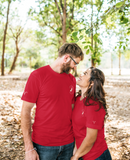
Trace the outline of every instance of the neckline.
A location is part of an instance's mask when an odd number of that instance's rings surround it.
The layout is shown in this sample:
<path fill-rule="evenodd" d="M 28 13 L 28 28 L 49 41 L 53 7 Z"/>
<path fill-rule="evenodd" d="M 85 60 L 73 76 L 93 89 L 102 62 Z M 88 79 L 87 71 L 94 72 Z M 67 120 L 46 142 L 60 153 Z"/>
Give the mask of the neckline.
<path fill-rule="evenodd" d="M 65 72 L 61 73 L 58 73 L 53 70 L 50 65 L 48 65 L 50 69 L 51 72 L 58 76 L 59 76 L 70 75 L 66 73 Z"/>

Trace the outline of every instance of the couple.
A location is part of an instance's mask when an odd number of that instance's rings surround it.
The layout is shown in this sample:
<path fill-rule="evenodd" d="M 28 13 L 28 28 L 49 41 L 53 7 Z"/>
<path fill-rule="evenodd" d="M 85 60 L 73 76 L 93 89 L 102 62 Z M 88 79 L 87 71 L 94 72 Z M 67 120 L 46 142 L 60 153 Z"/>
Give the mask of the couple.
<path fill-rule="evenodd" d="M 73 43 L 65 43 L 59 50 L 58 54 L 58 58 L 50 65 L 45 66 L 38 69 L 32 72 L 28 79 L 22 98 L 23 102 L 21 114 L 21 123 L 24 140 L 25 148 L 25 160 L 76 160 L 80 159 L 87 160 L 112 160 L 105 140 L 104 133 L 104 121 L 107 114 L 105 95 L 103 88 L 105 78 L 103 72 L 96 68 L 90 68 L 85 71 L 79 78 L 77 82 L 81 89 L 77 97 L 75 98 L 76 85 L 76 81 L 74 77 L 69 72 L 73 69 L 75 70 L 80 61 L 83 60 L 84 55 L 81 49 L 77 44 Z M 36 111 L 35 116 L 34 123 L 32 127 L 33 130 L 31 135 L 31 111 L 34 105 L 36 103 Z"/>

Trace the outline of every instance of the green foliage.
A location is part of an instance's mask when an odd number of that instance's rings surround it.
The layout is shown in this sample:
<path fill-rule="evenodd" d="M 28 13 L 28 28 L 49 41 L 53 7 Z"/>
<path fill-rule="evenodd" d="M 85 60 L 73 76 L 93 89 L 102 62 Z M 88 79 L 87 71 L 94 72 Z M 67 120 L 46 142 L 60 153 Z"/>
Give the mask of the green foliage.
<path fill-rule="evenodd" d="M 89 48 L 86 52 L 87 56 L 88 55 L 90 51 Z"/>
<path fill-rule="evenodd" d="M 130 58 L 130 49 L 127 50 L 126 49 L 124 55 L 126 60 L 129 60 Z"/>
<path fill-rule="evenodd" d="M 37 42 L 42 43 L 42 44 L 46 42 L 47 37 L 45 33 L 45 30 L 43 30 L 37 31 L 36 29 L 35 33 L 37 41 Z"/>
<path fill-rule="evenodd" d="M 34 59 L 32 63 L 31 68 L 37 69 L 45 65 L 45 62 L 40 60 L 42 59 L 40 58 L 36 58 L 38 59 Z"/>
<path fill-rule="evenodd" d="M 91 34 L 89 33 L 91 32 L 90 29 L 88 29 L 84 32 L 87 34 Z"/>
<path fill-rule="evenodd" d="M 116 7 L 119 8 L 123 6 L 125 2 L 124 1 L 116 3 Z"/>
<path fill-rule="evenodd" d="M 120 24 L 127 24 L 129 21 L 128 17 L 127 19 L 123 14 L 120 18 Z"/>
<path fill-rule="evenodd" d="M 40 27 L 48 30 L 49 28 L 49 32 L 54 36 L 52 37 L 58 37 L 55 41 L 61 45 L 62 43 L 63 34 L 67 33 L 66 34 L 68 39 L 69 39 L 69 35 L 72 34 L 73 30 L 76 29 L 74 30 L 78 29 L 78 27 L 80 19 L 78 20 L 76 16 L 73 15 L 78 14 L 78 10 L 80 7 L 80 11 L 82 10 L 81 6 L 83 6 L 83 0 L 77 1 L 67 1 L 66 4 L 67 5 L 66 8 L 66 32 L 63 33 L 63 21 L 64 17 L 63 16 L 63 12 L 64 2 L 59 0 L 57 0 L 57 4 L 56 2 L 52 0 L 48 1 L 42 0 L 38 0 L 37 3 L 37 8 L 39 9 L 32 8 L 30 9 L 29 14 L 32 18 L 34 20 L 38 22 Z M 76 37 L 76 33 L 73 33 L 73 37 L 75 37 L 78 42 L 78 37 Z M 51 40 L 52 36 L 50 38 L 47 34 L 47 38 Z M 43 34 L 46 33 L 45 30 Z M 80 38 L 82 38 L 81 36 Z"/>

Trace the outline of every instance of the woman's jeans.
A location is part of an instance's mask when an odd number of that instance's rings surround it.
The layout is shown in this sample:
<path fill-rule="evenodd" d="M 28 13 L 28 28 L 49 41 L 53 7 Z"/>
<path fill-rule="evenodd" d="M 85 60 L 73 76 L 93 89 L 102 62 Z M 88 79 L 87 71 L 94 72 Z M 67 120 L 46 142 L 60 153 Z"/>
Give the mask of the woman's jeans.
<path fill-rule="evenodd" d="M 101 156 L 96 159 L 97 160 L 112 160 L 111 155 L 108 149 L 105 151 L 104 152 Z"/>
<path fill-rule="evenodd" d="M 108 149 L 105 151 L 104 152 L 101 156 L 94 160 L 112 160 L 109 150 Z M 81 158 L 78 160 L 83 160 L 83 158 Z"/>
<path fill-rule="evenodd" d="M 37 150 L 37 152 L 39 156 L 40 160 L 70 160 L 70 159 L 73 155 L 74 142 L 66 145 L 60 146 L 44 146 L 34 143 L 33 144 L 34 146 Z"/>

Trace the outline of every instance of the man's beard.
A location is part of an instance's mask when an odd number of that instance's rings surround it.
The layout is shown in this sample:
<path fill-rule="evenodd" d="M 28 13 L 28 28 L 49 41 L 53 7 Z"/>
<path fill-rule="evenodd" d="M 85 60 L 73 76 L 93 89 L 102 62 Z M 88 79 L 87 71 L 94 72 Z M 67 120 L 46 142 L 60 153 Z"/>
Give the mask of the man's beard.
<path fill-rule="evenodd" d="M 70 61 L 67 63 L 62 65 L 61 72 L 63 73 L 64 72 L 68 74 L 69 74 L 69 73 L 72 68 L 70 66 L 70 62 L 72 61 Z"/>

